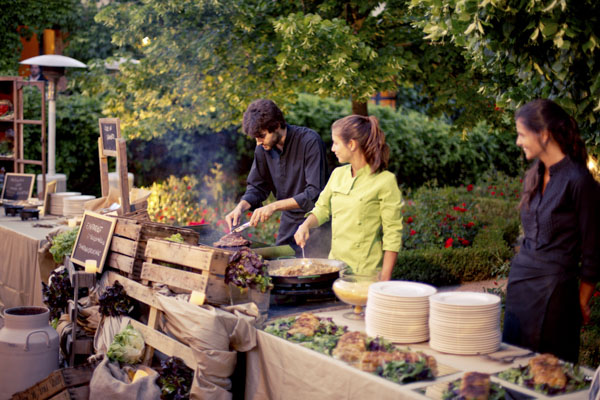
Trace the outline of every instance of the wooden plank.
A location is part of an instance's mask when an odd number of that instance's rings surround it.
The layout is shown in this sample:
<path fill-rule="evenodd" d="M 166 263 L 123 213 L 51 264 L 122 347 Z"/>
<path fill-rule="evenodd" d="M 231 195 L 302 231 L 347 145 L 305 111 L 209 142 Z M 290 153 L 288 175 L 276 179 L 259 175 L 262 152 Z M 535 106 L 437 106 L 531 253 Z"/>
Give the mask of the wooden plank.
<path fill-rule="evenodd" d="M 201 292 L 205 292 L 207 286 L 208 276 L 158 265 L 145 262 L 142 269 L 141 278 L 149 281 L 162 283 L 182 289 L 191 291 L 193 290 Z"/>
<path fill-rule="evenodd" d="M 189 245 L 154 239 L 150 239 L 147 243 L 145 253 L 146 258 L 151 258 L 192 268 L 206 271 L 210 270 L 211 263 L 214 252 L 195 246 L 189 246 Z"/>
<path fill-rule="evenodd" d="M 138 242 L 125 238 L 113 236 L 110 249 L 111 251 L 132 257 L 136 257 L 135 256 L 137 252 Z"/>
<path fill-rule="evenodd" d="M 89 399 L 89 394 L 90 392 L 89 385 L 85 385 L 83 386 L 75 387 L 66 389 L 54 396 L 48 400 L 85 400 Z"/>
<path fill-rule="evenodd" d="M 164 224 L 152 222 L 142 221 L 143 229 L 141 234 L 140 241 L 147 241 L 154 238 L 165 238 L 178 233 L 183 237 L 185 243 L 191 245 L 197 245 L 199 240 L 199 233 L 187 228 L 176 227 Z"/>
<path fill-rule="evenodd" d="M 117 223 L 115 228 L 114 235 L 125 237 L 135 241 L 140 241 L 140 234 L 143 226 L 136 221 L 130 220 L 123 218 L 117 218 Z"/>
<path fill-rule="evenodd" d="M 212 261 L 210 265 L 210 273 L 220 275 L 225 275 L 226 270 L 229 260 L 229 255 L 218 251 L 213 251 L 213 256 Z"/>
<path fill-rule="evenodd" d="M 151 306 L 148 318 L 148 324 L 147 324 L 149 328 L 156 329 L 158 324 L 158 317 L 159 311 L 155 308 Z M 145 350 L 142 362 L 145 365 L 150 365 L 154 354 L 153 347 L 147 346 Z"/>
<path fill-rule="evenodd" d="M 124 288 L 128 296 L 133 298 L 136 300 L 144 303 L 159 310 L 165 312 L 161 305 L 156 299 L 156 294 L 151 288 L 144 286 L 132 280 L 117 274 L 117 273 L 110 271 L 108 277 L 108 282 L 111 286 L 118 281 Z"/>
<path fill-rule="evenodd" d="M 119 185 L 120 191 L 121 207 L 118 212 L 120 215 L 125 214 L 131 212 L 130 206 L 128 173 L 127 164 L 127 157 L 126 142 L 124 138 L 116 138 L 117 146 L 117 169 L 119 177 Z"/>
<path fill-rule="evenodd" d="M 223 278 L 210 274 L 206 291 L 206 297 L 208 303 L 217 304 L 230 304 L 231 300 L 229 294 L 229 289 L 228 285 L 224 282 Z"/>
<path fill-rule="evenodd" d="M 99 163 L 100 168 L 101 186 L 102 197 L 107 197 L 109 193 L 108 165 L 107 157 L 103 155 L 102 146 L 102 140 L 100 136 L 98 139 Z"/>
<path fill-rule="evenodd" d="M 135 262 L 134 258 L 119 254 L 111 251 L 108 255 L 106 263 L 109 267 L 119 270 L 128 274 L 132 274 L 134 267 L 134 262 Z"/>
<path fill-rule="evenodd" d="M 135 320 L 131 320 L 132 327 L 140 332 L 144 338 L 146 344 L 163 353 L 169 356 L 175 356 L 181 358 L 187 366 L 195 370 L 196 366 L 196 362 L 194 358 L 193 353 L 189 347 L 168 336 L 153 329 Z"/>

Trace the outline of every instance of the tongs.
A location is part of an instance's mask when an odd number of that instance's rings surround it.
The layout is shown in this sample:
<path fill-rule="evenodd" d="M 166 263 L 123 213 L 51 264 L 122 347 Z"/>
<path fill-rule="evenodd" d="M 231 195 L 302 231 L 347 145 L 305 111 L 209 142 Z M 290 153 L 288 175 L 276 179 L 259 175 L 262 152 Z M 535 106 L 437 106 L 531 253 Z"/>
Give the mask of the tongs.
<path fill-rule="evenodd" d="M 232 233 L 239 233 L 250 227 L 250 222 L 247 222 L 235 228 L 230 232 Z"/>

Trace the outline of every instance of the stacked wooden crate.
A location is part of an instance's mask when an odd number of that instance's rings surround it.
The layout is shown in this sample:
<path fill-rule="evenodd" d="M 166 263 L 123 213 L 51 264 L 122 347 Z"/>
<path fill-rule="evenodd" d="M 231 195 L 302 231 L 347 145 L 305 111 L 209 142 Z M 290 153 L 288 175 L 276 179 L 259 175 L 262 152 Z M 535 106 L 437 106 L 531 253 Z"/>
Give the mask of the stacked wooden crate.
<path fill-rule="evenodd" d="M 184 242 L 189 245 L 198 245 L 199 234 L 189 229 L 129 218 L 118 217 L 106 262 L 107 266 L 120 271 L 126 276 L 134 280 L 139 281 L 145 257 L 146 245 L 149 239 L 156 238 L 166 238 L 179 233 L 183 238 Z"/>

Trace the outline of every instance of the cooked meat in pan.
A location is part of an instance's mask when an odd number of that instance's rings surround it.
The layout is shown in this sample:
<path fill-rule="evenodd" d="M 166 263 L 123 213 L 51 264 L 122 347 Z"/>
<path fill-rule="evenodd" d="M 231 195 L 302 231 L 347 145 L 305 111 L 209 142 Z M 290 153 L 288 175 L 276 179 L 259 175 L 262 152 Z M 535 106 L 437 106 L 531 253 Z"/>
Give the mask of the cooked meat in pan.
<path fill-rule="evenodd" d="M 228 233 L 222 237 L 216 242 L 212 243 L 216 247 L 237 247 L 246 246 L 252 243 L 243 237 L 240 233 Z"/>
<path fill-rule="evenodd" d="M 334 266 L 323 264 L 315 263 L 314 262 L 304 265 L 303 264 L 288 266 L 284 266 L 270 270 L 268 275 L 275 276 L 297 276 L 318 275 L 330 273 L 339 271 L 339 268 Z"/>

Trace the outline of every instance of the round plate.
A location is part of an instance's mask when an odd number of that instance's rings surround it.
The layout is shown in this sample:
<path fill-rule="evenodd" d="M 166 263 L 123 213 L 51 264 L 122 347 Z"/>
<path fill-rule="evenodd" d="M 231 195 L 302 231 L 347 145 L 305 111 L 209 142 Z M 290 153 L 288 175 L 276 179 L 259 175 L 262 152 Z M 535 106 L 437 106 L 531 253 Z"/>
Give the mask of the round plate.
<path fill-rule="evenodd" d="M 380 281 L 382 282 L 377 282 L 370 286 L 369 291 L 377 295 L 377 294 L 393 298 L 396 297 L 425 297 L 430 296 L 436 293 L 437 289 L 432 286 L 416 282 L 406 281 Z"/>
<path fill-rule="evenodd" d="M 499 305 L 500 301 L 500 297 L 496 295 L 480 292 L 444 292 L 435 294 L 430 297 L 431 305 L 448 306 L 455 308 L 468 307 L 487 307 Z"/>

